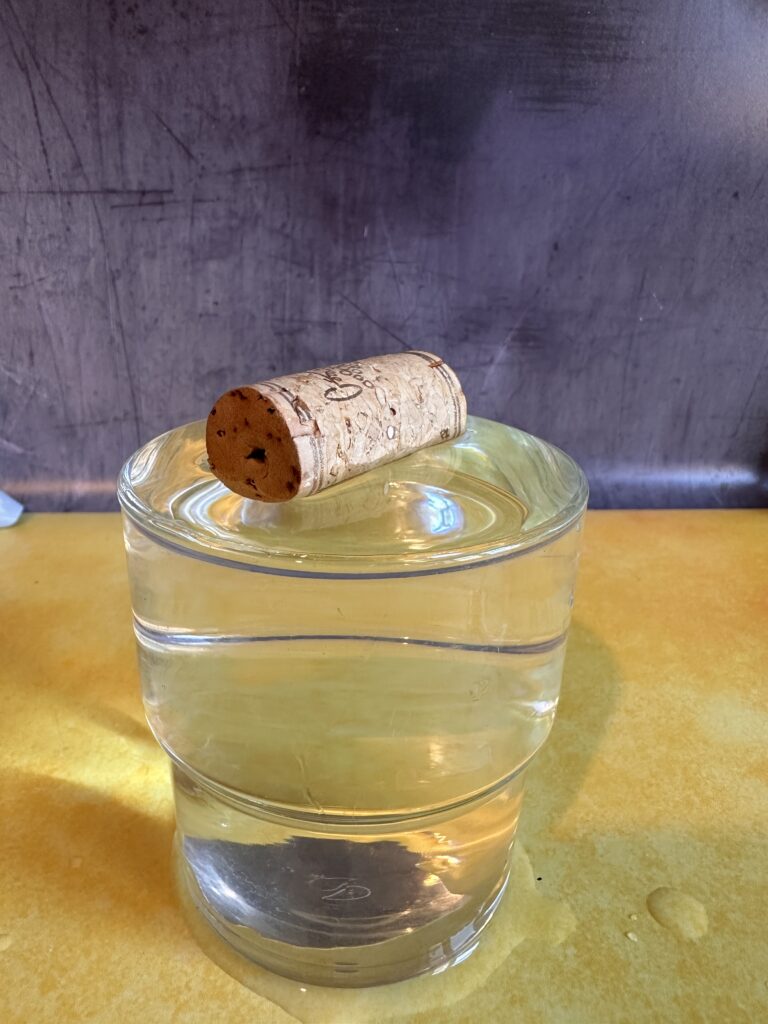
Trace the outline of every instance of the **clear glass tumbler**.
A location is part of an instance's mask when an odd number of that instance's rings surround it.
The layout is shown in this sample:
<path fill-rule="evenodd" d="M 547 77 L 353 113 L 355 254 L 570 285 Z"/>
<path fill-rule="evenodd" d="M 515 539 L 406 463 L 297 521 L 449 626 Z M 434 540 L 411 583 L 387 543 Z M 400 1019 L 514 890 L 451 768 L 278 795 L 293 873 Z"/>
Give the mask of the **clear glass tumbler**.
<path fill-rule="evenodd" d="M 279 505 L 256 503 L 229 492 L 208 471 L 202 421 L 182 427 L 149 442 L 126 463 L 119 484 L 145 706 L 150 727 L 171 759 L 177 818 L 177 854 L 181 879 L 201 914 L 238 952 L 272 970 L 310 983 L 351 986 L 386 983 L 462 960 L 473 950 L 503 891 L 522 799 L 524 770 L 550 731 L 558 699 L 587 489 L 584 475 L 566 454 L 523 431 L 472 417 L 465 435 L 311 497 Z"/>

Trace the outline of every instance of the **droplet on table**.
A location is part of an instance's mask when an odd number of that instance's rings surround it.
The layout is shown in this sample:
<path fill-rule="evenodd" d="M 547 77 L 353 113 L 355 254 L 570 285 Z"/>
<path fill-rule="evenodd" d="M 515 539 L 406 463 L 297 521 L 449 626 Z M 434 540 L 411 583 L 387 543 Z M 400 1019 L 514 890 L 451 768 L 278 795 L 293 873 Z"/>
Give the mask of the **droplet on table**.
<path fill-rule="evenodd" d="M 670 887 L 662 886 L 650 893 L 646 901 L 647 908 L 652 917 L 663 927 L 684 939 L 696 940 L 705 935 L 708 929 L 708 921 L 706 909 L 702 903 L 686 893 Z"/>

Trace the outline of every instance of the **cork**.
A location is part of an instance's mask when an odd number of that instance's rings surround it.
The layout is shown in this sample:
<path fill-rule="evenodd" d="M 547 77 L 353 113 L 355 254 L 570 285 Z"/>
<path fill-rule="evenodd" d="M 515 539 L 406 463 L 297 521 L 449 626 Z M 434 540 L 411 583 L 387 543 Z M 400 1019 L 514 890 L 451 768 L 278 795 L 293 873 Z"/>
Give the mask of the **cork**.
<path fill-rule="evenodd" d="M 427 352 L 409 351 L 293 374 L 229 390 L 216 401 L 207 419 L 206 442 L 211 471 L 231 490 L 246 497 L 268 502 L 279 502 L 310 495 L 383 464 L 403 457 L 419 449 L 458 437 L 466 428 L 466 400 L 457 376 L 440 357 Z"/>

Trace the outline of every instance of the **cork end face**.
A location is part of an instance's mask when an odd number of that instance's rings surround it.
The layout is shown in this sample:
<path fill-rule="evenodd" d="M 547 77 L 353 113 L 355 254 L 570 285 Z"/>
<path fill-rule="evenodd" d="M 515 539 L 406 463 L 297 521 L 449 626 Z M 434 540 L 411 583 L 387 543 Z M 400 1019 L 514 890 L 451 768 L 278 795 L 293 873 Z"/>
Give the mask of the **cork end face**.
<path fill-rule="evenodd" d="M 299 457 L 287 423 L 270 398 L 251 386 L 230 390 L 220 397 L 211 410 L 206 425 L 206 446 L 211 470 L 230 490 L 245 497 L 268 502 L 288 501 L 299 493 L 302 481 Z"/>

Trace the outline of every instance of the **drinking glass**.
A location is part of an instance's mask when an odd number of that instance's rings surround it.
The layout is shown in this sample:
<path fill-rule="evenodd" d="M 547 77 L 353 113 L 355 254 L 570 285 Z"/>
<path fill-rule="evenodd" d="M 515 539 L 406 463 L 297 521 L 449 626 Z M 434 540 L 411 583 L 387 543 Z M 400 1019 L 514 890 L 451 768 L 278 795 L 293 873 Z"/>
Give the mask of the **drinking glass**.
<path fill-rule="evenodd" d="M 440 969 L 469 955 L 502 896 L 522 800 L 525 769 L 550 732 L 558 700 L 587 490 L 581 469 L 559 449 L 510 426 L 471 417 L 465 434 L 310 497 L 276 505 L 249 501 L 227 490 L 208 470 L 202 421 L 180 427 L 148 443 L 126 462 L 119 484 L 144 702 L 151 730 L 170 758 L 176 809 L 178 870 L 199 914 L 238 952 L 269 969 L 306 982 L 342 986 L 377 984 Z"/>

